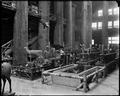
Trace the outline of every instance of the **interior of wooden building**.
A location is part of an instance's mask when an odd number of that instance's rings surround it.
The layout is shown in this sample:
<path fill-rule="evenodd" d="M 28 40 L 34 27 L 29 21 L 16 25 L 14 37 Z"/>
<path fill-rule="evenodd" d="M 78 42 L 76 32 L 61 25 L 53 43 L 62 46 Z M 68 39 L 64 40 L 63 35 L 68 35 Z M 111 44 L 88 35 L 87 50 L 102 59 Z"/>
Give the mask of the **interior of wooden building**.
<path fill-rule="evenodd" d="M 1 91 L 3 95 L 7 94 L 12 95 L 65 95 L 63 94 L 70 95 L 119 95 L 119 7 L 117 1 L 17 1 L 11 0 L 13 1 L 1 1 L 1 57 L 2 78 L 1 76 L 3 90 Z M 11 78 L 11 84 L 9 85 L 9 82 L 6 83 L 4 87 L 4 80 Z M 93 88 L 95 84 L 98 87 Z M 10 85 L 11 85 L 10 92 L 9 89 Z"/>

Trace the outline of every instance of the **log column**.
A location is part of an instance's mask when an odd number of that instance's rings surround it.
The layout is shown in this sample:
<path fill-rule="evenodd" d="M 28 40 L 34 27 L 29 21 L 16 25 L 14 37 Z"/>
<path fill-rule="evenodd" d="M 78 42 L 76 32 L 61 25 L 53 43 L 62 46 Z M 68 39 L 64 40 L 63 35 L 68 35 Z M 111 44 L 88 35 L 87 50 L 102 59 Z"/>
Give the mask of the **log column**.
<path fill-rule="evenodd" d="M 72 28 L 73 26 L 72 33 L 72 48 L 75 48 L 75 35 L 76 25 L 75 21 L 76 9 L 76 5 L 74 4 L 72 4 Z"/>
<path fill-rule="evenodd" d="M 108 30 L 107 32 L 108 25 L 107 27 L 108 21 L 108 8 L 109 4 L 108 3 L 110 2 L 106 1 L 103 1 L 103 18 L 102 31 L 102 43 L 104 46 L 104 48 L 107 48 L 108 44 Z"/>
<path fill-rule="evenodd" d="M 39 23 L 39 28 L 38 37 L 39 49 L 44 49 L 47 44 L 49 44 L 49 27 L 45 27 L 40 21 Z M 46 21 L 49 25 L 49 11 L 50 13 L 49 6 L 49 2 L 47 1 L 39 1 L 39 9 L 41 16 L 41 21 L 45 23 Z"/>
<path fill-rule="evenodd" d="M 87 47 L 90 47 L 90 44 L 92 44 L 92 27 L 91 29 L 92 21 L 92 1 L 86 1 L 88 2 L 87 9 L 87 14 L 88 12 L 87 19 L 87 28 L 88 26 L 87 31 L 87 32 L 86 36 L 87 34 L 86 39 L 87 43 L 86 41 L 87 45 L 86 43 Z"/>
<path fill-rule="evenodd" d="M 83 8 L 82 6 L 83 10 L 82 21 L 82 35 L 81 33 L 82 37 L 81 35 L 82 40 L 82 44 L 83 42 L 87 48 L 91 46 L 90 45 L 92 40 L 92 31 L 91 27 L 92 17 L 92 3 L 89 1 L 83 1 Z"/>
<path fill-rule="evenodd" d="M 72 1 L 68 1 L 64 3 L 66 3 L 66 7 L 65 5 L 66 9 L 66 29 L 65 34 L 66 40 L 65 44 L 66 42 L 65 46 L 71 48 L 72 48 L 72 38 L 73 40 L 72 35 L 73 29 L 73 25 L 72 18 L 73 20 L 72 15 Z"/>
<path fill-rule="evenodd" d="M 63 44 L 63 2 L 62 1 L 59 1 L 55 2 L 55 14 L 57 19 L 57 23 L 55 28 L 54 39 L 54 44 L 64 45 Z"/>
<path fill-rule="evenodd" d="M 14 35 L 13 39 L 14 47 L 13 55 L 16 61 L 16 62 L 13 63 L 18 64 L 25 64 L 27 61 L 27 54 L 24 48 L 26 45 L 27 47 L 28 37 L 28 1 L 17 1 L 16 4 L 16 9 L 15 20 L 14 25 L 15 23 L 14 28 Z"/>

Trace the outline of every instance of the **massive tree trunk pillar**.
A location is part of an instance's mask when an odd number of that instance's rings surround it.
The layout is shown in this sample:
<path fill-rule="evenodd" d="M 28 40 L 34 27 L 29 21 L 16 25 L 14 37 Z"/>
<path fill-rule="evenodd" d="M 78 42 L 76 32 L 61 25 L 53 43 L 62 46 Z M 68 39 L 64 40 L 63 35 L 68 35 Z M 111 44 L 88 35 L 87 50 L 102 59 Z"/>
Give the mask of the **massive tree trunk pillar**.
<path fill-rule="evenodd" d="M 45 27 L 40 21 L 39 23 L 39 28 L 38 37 L 39 49 L 44 49 L 47 44 L 49 44 L 49 27 Z M 47 22 L 49 25 L 49 11 L 50 13 L 49 6 L 49 2 L 47 1 L 39 1 L 39 10 L 41 14 L 41 20 L 44 24 L 45 23 Z"/>
<path fill-rule="evenodd" d="M 14 46 L 13 51 L 14 49 L 13 53 L 14 51 L 13 55 L 16 61 L 16 62 L 13 63 L 18 64 L 25 64 L 27 61 L 27 53 L 24 48 L 26 45 L 27 47 L 28 39 L 28 1 L 18 1 L 17 0 L 16 5 L 17 10 L 15 16 L 14 35 L 13 40 Z"/>
<path fill-rule="evenodd" d="M 82 43 L 85 44 L 86 47 L 88 48 L 90 45 L 92 41 L 92 31 L 91 27 L 92 17 L 92 3 L 89 1 L 83 1 L 83 14 L 82 19 L 83 17 L 82 22 L 82 34 L 81 39 L 82 37 Z"/>
<path fill-rule="evenodd" d="M 54 39 L 54 44 L 64 45 L 63 44 L 63 2 L 62 1 L 59 1 L 55 2 L 55 14 L 57 19 L 57 23 L 55 28 Z"/>
<path fill-rule="evenodd" d="M 72 48 L 75 48 L 76 44 L 75 43 L 75 37 L 76 25 L 75 21 L 76 17 L 75 19 L 76 15 L 76 5 L 74 4 L 72 4 L 72 25 L 73 29 L 72 30 Z"/>
<path fill-rule="evenodd" d="M 72 39 L 73 35 L 72 37 L 73 32 L 72 34 L 73 30 L 73 25 L 72 18 L 73 20 L 72 15 L 72 1 L 67 1 L 66 4 L 66 31 L 65 32 L 66 42 L 65 46 L 71 48 L 72 48 L 72 43 L 73 43 L 72 41 L 73 37 Z"/>
<path fill-rule="evenodd" d="M 87 10 L 88 8 L 87 13 L 88 13 L 87 18 L 87 26 L 88 26 L 87 31 L 86 42 L 87 40 L 86 44 L 87 42 L 87 47 L 90 47 L 90 43 L 92 46 L 92 27 L 91 29 L 92 21 L 92 1 L 87 1 L 88 3 Z"/>
<path fill-rule="evenodd" d="M 102 34 L 102 43 L 104 46 L 104 48 L 107 48 L 108 44 L 108 34 L 107 30 L 108 18 L 108 8 L 109 4 L 108 3 L 110 2 L 106 1 L 103 1 L 103 24 L 102 29 L 103 27 Z"/>

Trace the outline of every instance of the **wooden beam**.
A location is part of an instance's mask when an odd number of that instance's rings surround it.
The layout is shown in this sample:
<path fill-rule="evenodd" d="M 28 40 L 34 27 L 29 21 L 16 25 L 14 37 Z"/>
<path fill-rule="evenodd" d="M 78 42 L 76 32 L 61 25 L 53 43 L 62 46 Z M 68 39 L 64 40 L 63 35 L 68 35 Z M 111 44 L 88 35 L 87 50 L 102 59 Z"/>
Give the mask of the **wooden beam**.
<path fill-rule="evenodd" d="M 25 51 L 24 47 L 28 45 L 26 45 L 28 41 L 28 1 L 17 1 L 16 4 L 16 10 L 17 8 L 15 16 L 14 29 L 14 35 L 13 39 L 14 47 L 14 54 L 13 54 L 16 61 L 15 64 L 25 64 L 27 61 L 27 53 Z"/>

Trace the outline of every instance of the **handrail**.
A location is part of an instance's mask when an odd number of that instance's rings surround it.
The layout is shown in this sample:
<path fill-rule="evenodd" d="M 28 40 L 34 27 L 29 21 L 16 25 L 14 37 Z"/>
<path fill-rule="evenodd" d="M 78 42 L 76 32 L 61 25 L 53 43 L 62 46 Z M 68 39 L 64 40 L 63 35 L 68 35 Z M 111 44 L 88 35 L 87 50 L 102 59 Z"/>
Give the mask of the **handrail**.
<path fill-rule="evenodd" d="M 6 43 L 1 46 L 3 47 L 12 42 L 14 40 L 11 40 Z"/>
<path fill-rule="evenodd" d="M 11 40 L 1 46 L 2 50 L 1 49 L 2 53 L 2 54 L 8 49 L 12 46 L 12 44 L 13 40 Z M 35 37 L 27 43 L 29 44 L 27 45 L 30 45 L 34 43 L 38 38 L 37 36 Z"/>
<path fill-rule="evenodd" d="M 2 57 L 4 57 L 3 54 L 4 54 L 8 55 L 5 53 L 8 49 L 11 49 L 12 45 L 12 41 L 14 40 L 11 40 L 1 46 L 2 47 L 1 50 L 2 55 L 1 53 Z M 11 50 L 10 52 L 12 52 Z"/>
<path fill-rule="evenodd" d="M 5 6 L 9 7 L 16 8 L 16 2 L 14 1 L 2 1 L 2 5 Z"/>

